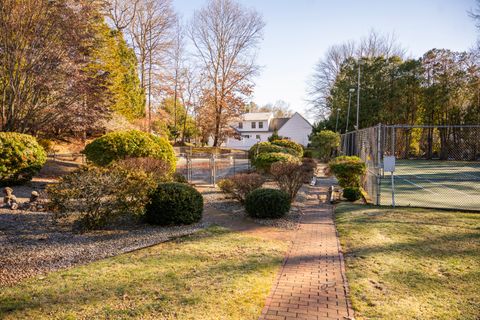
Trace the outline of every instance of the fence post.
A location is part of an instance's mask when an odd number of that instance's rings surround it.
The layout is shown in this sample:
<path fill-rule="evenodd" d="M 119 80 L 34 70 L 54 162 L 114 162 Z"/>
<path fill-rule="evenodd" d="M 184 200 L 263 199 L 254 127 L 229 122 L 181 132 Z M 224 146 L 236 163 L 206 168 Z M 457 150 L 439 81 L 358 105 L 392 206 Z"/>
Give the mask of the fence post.
<path fill-rule="evenodd" d="M 216 183 L 216 176 L 215 159 L 215 154 L 212 154 L 211 159 L 211 181 L 212 185 L 215 185 Z"/>
<path fill-rule="evenodd" d="M 377 206 L 381 204 L 381 180 L 383 172 L 382 167 L 383 160 L 382 157 L 382 142 L 381 144 L 382 138 L 382 124 L 380 123 L 378 124 L 377 135 L 377 160 L 376 167 L 378 168 L 378 172 L 376 172 L 376 180 L 375 182 L 377 186 L 376 199 L 376 204 Z"/>

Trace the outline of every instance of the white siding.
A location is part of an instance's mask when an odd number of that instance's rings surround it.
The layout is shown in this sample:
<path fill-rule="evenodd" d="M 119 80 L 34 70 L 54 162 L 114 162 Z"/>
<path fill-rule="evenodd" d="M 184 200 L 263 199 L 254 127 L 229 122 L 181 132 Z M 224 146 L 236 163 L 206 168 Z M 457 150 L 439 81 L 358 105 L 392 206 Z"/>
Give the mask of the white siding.
<path fill-rule="evenodd" d="M 258 132 L 248 132 L 250 133 L 245 133 L 245 135 L 249 134 L 249 138 L 245 138 L 245 137 L 240 140 L 231 137 L 227 138 L 226 142 L 221 146 L 223 146 L 227 148 L 247 150 L 256 143 L 259 141 L 256 138 L 257 135 L 260 136 L 260 142 L 267 141 L 268 141 L 268 138 L 273 134 L 269 132 L 268 133 Z"/>
<path fill-rule="evenodd" d="M 280 129 L 278 132 L 279 135 L 301 144 L 307 146 L 309 142 L 308 136 L 312 133 L 312 126 L 301 116 L 296 112 Z"/>

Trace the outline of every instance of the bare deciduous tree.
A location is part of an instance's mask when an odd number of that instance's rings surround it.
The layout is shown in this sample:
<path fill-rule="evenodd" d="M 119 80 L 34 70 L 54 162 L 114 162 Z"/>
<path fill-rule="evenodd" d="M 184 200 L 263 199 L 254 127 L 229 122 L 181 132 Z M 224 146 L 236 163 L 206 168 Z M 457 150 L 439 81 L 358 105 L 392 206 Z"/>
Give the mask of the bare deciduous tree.
<path fill-rule="evenodd" d="M 166 64 L 164 60 L 173 42 L 173 34 L 176 18 L 175 12 L 173 10 L 171 0 L 140 0 L 137 5 L 135 17 L 131 23 L 130 30 L 133 45 L 139 61 L 139 69 L 141 86 L 147 94 L 146 113 L 148 117 L 148 122 L 145 127 L 149 131 L 151 130 L 152 108 L 152 98 L 155 84 L 161 83 L 158 80 L 161 75 L 162 65 Z"/>
<path fill-rule="evenodd" d="M 137 7 L 140 1 L 141 0 L 111 0 L 106 2 L 106 13 L 107 17 L 111 20 L 113 25 L 115 29 L 121 32 L 125 29 L 129 27 L 134 19 L 137 11 Z"/>
<path fill-rule="evenodd" d="M 205 7 L 195 12 L 189 34 L 196 51 L 196 55 L 202 66 L 202 71 L 208 84 L 208 91 L 204 92 L 203 100 L 205 104 L 201 115 L 211 120 L 212 127 L 210 130 L 213 136 L 213 146 L 219 146 L 222 132 L 232 117 L 240 113 L 241 109 L 244 105 L 243 97 L 248 96 L 252 90 L 252 79 L 258 73 L 259 69 L 255 62 L 257 48 L 262 36 L 264 25 L 262 18 L 256 11 L 244 8 L 233 0 L 210 0 Z"/>

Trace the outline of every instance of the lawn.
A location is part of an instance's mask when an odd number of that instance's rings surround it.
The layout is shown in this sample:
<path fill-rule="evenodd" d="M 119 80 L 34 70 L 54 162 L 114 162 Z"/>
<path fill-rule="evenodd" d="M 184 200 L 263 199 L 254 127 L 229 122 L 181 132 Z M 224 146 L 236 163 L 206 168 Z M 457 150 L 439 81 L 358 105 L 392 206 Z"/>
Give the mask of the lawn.
<path fill-rule="evenodd" d="M 346 204 L 339 204 L 336 209 L 336 222 L 346 256 L 347 275 L 356 319 L 447 319 L 480 320 L 480 214 L 409 208 L 397 209 Z"/>
<path fill-rule="evenodd" d="M 0 318 L 5 319 L 182 319 L 254 319 L 258 318 L 273 281 L 281 265 L 287 246 L 286 242 L 261 239 L 232 232 L 222 228 L 214 227 L 193 235 L 145 249 L 74 268 L 25 281 L 14 287 L 0 289 Z"/>

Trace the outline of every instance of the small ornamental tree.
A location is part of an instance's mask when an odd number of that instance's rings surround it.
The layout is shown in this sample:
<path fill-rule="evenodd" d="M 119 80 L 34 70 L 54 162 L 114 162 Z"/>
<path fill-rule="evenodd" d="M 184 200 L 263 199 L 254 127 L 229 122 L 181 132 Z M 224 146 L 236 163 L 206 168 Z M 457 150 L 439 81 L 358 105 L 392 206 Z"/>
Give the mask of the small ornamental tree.
<path fill-rule="evenodd" d="M 46 153 L 33 136 L 18 133 L 8 132 L 0 132 L 0 185 L 15 184 L 22 183 L 30 180 L 42 167 L 45 164 L 47 157 Z"/>
<path fill-rule="evenodd" d="M 261 187 L 265 181 L 264 177 L 257 173 L 242 173 L 229 178 L 223 179 L 219 181 L 218 185 L 223 192 L 232 195 L 236 199 L 243 203 L 247 195 L 251 192 Z"/>
<path fill-rule="evenodd" d="M 325 130 L 317 133 L 311 136 L 311 146 L 318 152 L 319 158 L 323 161 L 329 161 L 334 154 L 335 150 L 337 150 L 340 144 L 340 135 L 332 131 Z"/>
<path fill-rule="evenodd" d="M 362 179 L 366 172 L 366 166 L 364 162 L 358 157 L 354 156 L 341 156 L 336 158 L 329 162 L 329 170 L 337 177 L 339 184 L 342 188 L 353 187 L 360 188 Z"/>
<path fill-rule="evenodd" d="M 270 171 L 272 176 L 281 190 L 288 194 L 291 202 L 293 202 L 299 190 L 302 186 L 309 175 L 309 171 L 304 168 L 304 164 L 296 162 L 279 162 L 272 164 Z"/>

